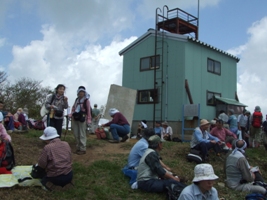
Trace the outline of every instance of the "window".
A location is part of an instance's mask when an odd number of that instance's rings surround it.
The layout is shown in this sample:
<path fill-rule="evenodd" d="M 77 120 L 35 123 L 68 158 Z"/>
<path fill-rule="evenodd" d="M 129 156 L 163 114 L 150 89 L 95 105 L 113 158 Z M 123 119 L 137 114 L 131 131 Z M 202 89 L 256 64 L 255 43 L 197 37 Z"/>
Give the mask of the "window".
<path fill-rule="evenodd" d="M 221 63 L 219 62 L 208 58 L 207 67 L 208 72 L 209 72 L 220 75 L 221 73 Z"/>
<path fill-rule="evenodd" d="M 207 105 L 215 106 L 215 100 L 214 96 L 217 96 L 221 97 L 221 94 L 220 93 L 210 92 L 212 91 L 207 91 Z"/>
<path fill-rule="evenodd" d="M 138 93 L 138 98 L 137 103 L 140 104 L 148 104 L 157 103 L 158 101 L 158 94 L 157 89 L 151 89 L 149 90 L 139 90 Z"/>
<path fill-rule="evenodd" d="M 160 57 L 158 54 L 156 57 L 154 56 L 142 58 L 140 60 L 140 71 L 151 70 L 152 70 L 156 67 L 158 69 L 160 65 Z"/>

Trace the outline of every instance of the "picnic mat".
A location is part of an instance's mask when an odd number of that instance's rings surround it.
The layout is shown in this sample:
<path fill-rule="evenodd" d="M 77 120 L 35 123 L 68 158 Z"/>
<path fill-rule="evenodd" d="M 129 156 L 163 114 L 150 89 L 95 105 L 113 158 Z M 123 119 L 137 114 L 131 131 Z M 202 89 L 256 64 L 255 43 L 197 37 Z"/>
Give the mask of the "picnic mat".
<path fill-rule="evenodd" d="M 1 174 L 0 177 L 0 188 L 8 187 L 12 187 L 16 185 L 23 186 L 42 186 L 40 180 L 41 179 L 35 179 L 31 177 L 30 173 L 32 169 L 32 165 L 28 166 L 17 166 L 12 169 L 12 174 Z"/>

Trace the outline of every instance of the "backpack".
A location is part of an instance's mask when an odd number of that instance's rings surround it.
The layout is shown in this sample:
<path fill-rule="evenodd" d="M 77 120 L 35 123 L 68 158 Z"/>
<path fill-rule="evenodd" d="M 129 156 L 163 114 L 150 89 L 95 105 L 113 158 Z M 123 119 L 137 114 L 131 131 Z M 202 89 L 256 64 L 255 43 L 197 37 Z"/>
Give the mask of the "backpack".
<path fill-rule="evenodd" d="M 260 112 L 256 112 L 256 110 L 253 114 L 252 122 L 252 126 L 256 128 L 260 128 L 262 123 L 262 113 Z"/>
<path fill-rule="evenodd" d="M 41 120 L 37 120 L 39 121 L 35 121 L 33 127 L 34 129 L 39 130 L 44 130 L 45 128 L 44 122 Z"/>
<path fill-rule="evenodd" d="M 258 193 L 252 193 L 247 195 L 246 194 L 245 200 L 266 200 L 266 199 L 262 194 Z"/>
<path fill-rule="evenodd" d="M 201 157 L 200 151 L 194 149 L 190 149 L 190 153 L 186 156 L 188 162 L 194 162 L 197 164 L 203 163 L 201 162 L 203 161 Z"/>
<path fill-rule="evenodd" d="M 167 199 L 170 200 L 177 200 L 179 197 L 182 191 L 186 186 L 185 184 L 178 182 L 180 183 L 175 184 L 173 183 L 169 186 L 166 187 L 167 191 Z"/>
<path fill-rule="evenodd" d="M 83 103 L 83 107 L 84 107 L 86 114 L 87 112 L 87 106 L 86 101 L 87 103 L 88 98 L 86 98 Z M 91 117 L 93 117 L 92 107 L 90 105 L 90 109 Z M 76 98 L 75 102 L 79 99 L 77 98 Z"/>
<path fill-rule="evenodd" d="M 106 139 L 107 137 L 106 133 L 105 132 L 104 128 L 97 128 L 95 131 L 95 133 L 97 137 L 97 139 Z"/>
<path fill-rule="evenodd" d="M 46 173 L 45 169 L 42 168 L 37 165 L 39 164 L 36 164 L 32 166 L 32 170 L 30 174 L 32 178 L 37 178 L 42 179 L 46 174 Z"/>
<path fill-rule="evenodd" d="M 14 151 L 12 146 L 10 142 L 4 141 L 2 141 L 0 145 L 0 167 L 4 167 L 8 170 L 11 170 L 15 165 Z"/>

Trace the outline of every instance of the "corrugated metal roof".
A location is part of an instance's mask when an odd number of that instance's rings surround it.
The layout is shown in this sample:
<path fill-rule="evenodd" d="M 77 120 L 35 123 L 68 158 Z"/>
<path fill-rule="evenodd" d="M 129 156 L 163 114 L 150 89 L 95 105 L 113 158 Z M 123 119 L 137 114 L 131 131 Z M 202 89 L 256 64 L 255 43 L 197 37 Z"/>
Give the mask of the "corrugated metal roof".
<path fill-rule="evenodd" d="M 238 63 L 240 59 L 237 57 L 224 51 L 206 43 L 199 40 L 194 39 L 196 38 L 189 37 L 185 35 L 178 34 L 166 32 L 164 32 L 164 33 L 168 39 L 178 40 L 186 42 L 188 41 L 192 41 L 204 46 L 208 47 L 209 48 L 224 54 L 234 59 L 235 59 Z M 119 54 L 120 56 L 124 54 L 127 51 L 140 42 L 146 38 L 150 36 L 155 36 L 155 30 L 153 29 L 149 29 L 148 31 L 133 42 L 120 51 Z"/>
<path fill-rule="evenodd" d="M 248 106 L 239 102 L 234 99 L 226 98 L 215 96 L 216 99 L 226 104 L 231 105 L 242 106 L 246 107 Z"/>
<path fill-rule="evenodd" d="M 200 44 L 207 47 L 215 50 L 219 52 L 227 55 L 228 56 L 233 58 L 237 60 L 238 63 L 240 59 L 237 57 L 229 53 L 227 53 L 227 52 L 217 48 L 213 46 L 201 41 L 196 39 L 197 38 L 188 37 L 188 40 L 190 40 Z"/>

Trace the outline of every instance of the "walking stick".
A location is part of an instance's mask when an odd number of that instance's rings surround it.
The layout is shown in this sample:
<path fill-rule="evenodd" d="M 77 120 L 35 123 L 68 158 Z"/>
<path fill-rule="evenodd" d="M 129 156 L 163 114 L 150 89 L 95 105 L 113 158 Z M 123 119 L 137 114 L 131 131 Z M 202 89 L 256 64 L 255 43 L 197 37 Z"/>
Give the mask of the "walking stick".
<path fill-rule="evenodd" d="M 64 135 L 64 141 L 68 130 L 69 122 L 69 116 L 68 115 L 64 116 L 66 117 L 66 127 Z"/>

